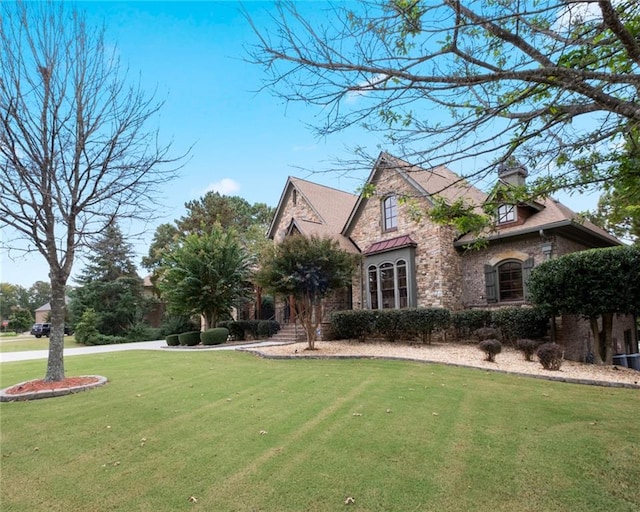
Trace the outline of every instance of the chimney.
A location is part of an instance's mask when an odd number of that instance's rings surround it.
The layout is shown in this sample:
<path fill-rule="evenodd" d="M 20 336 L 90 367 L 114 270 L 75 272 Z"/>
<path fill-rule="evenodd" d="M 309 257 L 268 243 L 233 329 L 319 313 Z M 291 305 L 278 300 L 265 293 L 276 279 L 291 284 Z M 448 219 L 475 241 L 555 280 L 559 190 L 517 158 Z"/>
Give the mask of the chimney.
<path fill-rule="evenodd" d="M 510 161 L 501 163 L 498 167 L 498 178 L 509 185 L 517 186 L 521 186 L 525 185 L 528 174 L 527 170 L 515 159 L 511 159 Z"/>

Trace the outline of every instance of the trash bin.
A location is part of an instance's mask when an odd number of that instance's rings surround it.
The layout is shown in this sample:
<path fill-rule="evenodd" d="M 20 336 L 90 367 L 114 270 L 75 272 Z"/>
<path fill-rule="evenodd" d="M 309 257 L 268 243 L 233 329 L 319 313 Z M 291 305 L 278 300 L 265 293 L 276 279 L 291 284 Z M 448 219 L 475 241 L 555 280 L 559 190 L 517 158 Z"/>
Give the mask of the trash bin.
<path fill-rule="evenodd" d="M 634 354 L 627 354 L 627 363 L 628 367 L 638 371 L 640 371 L 640 353 L 636 353 Z"/>
<path fill-rule="evenodd" d="M 628 367 L 627 364 L 627 356 L 628 355 L 624 354 L 613 355 L 613 365 L 616 365 L 624 367 Z"/>

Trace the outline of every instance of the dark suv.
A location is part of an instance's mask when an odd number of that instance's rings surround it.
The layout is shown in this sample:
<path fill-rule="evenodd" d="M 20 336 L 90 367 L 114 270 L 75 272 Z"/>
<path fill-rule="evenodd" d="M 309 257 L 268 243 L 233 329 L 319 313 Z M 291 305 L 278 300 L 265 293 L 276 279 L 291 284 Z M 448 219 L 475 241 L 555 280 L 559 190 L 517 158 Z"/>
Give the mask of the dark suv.
<path fill-rule="evenodd" d="M 51 328 L 51 323 L 35 323 L 32 327 L 31 332 L 36 338 L 40 338 L 43 336 L 49 337 Z M 71 335 L 71 328 L 65 325 L 64 328 L 64 335 Z"/>

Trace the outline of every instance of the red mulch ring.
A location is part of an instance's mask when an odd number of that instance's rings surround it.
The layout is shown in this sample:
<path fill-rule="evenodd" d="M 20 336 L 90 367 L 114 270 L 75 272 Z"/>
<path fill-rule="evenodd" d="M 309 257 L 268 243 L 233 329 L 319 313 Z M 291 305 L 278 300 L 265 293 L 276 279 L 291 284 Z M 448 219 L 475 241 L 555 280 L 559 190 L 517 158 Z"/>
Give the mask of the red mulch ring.
<path fill-rule="evenodd" d="M 99 382 L 99 378 L 91 376 L 89 377 L 70 377 L 66 378 L 62 381 L 50 382 L 46 382 L 41 379 L 29 381 L 12 387 L 5 390 L 6 393 L 12 395 L 49 390 L 58 390 L 94 384 Z"/>
<path fill-rule="evenodd" d="M 21 401 L 62 396 L 93 388 L 104 385 L 108 382 L 108 378 L 97 375 L 85 375 L 87 376 L 69 377 L 61 381 L 51 382 L 46 382 L 41 379 L 36 379 L 20 383 L 5 389 L 0 390 L 0 402 L 4 402 Z"/>

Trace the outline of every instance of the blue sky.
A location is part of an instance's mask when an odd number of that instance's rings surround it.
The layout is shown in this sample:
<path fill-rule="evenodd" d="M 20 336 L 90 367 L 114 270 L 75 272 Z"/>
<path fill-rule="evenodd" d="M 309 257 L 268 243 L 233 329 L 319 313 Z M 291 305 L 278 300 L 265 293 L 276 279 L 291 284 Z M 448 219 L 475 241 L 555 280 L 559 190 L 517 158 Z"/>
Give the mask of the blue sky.
<path fill-rule="evenodd" d="M 137 254 L 136 263 L 145 255 L 157 224 L 174 220 L 184 214 L 184 202 L 201 197 L 208 189 L 243 197 L 251 203 L 263 202 L 275 207 L 288 176 L 293 175 L 353 192 L 363 175 L 346 177 L 336 173 L 323 173 L 336 158 L 349 158 L 348 150 L 358 145 L 367 147 L 372 155 L 378 152 L 377 141 L 363 130 L 354 129 L 319 140 L 308 126 L 323 120 L 323 113 L 317 109 L 299 104 L 286 105 L 267 92 L 257 92 L 262 84 L 262 68 L 246 63 L 246 46 L 255 42 L 255 37 L 236 1 L 156 2 L 113 1 L 109 2 L 78 2 L 79 7 L 86 10 L 90 22 L 106 25 L 107 39 L 116 45 L 122 62 L 128 65 L 131 78 L 139 77 L 144 88 L 150 93 L 157 89 L 157 96 L 166 100 L 159 118 L 160 133 L 165 140 L 173 139 L 173 151 L 177 156 L 192 147 L 190 155 L 176 180 L 167 186 L 162 210 L 156 223 L 147 227 L 141 238 L 132 241 Z M 48 280 L 46 263 L 41 255 L 36 254 L 11 261 L 3 251 L 0 280 L 28 287 L 37 280 Z M 272 7 L 269 2 L 244 1 L 244 5 L 258 26 L 269 26 L 268 12 Z M 299 8 L 312 16 L 321 16 L 326 2 L 299 2 Z M 564 200 L 572 209 L 580 210 L 590 207 L 594 201 L 574 196 Z M 75 266 L 76 273 L 82 266 L 81 259 Z"/>

